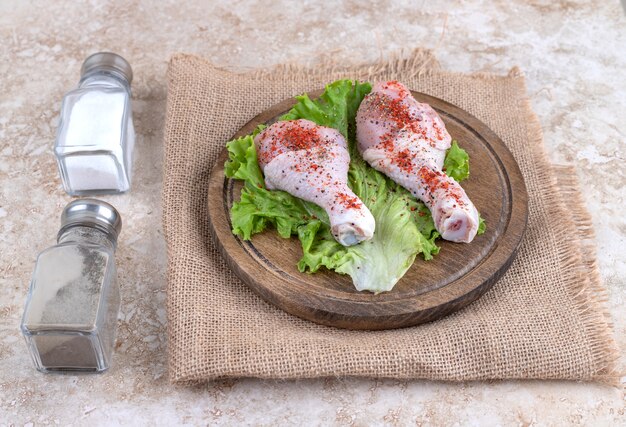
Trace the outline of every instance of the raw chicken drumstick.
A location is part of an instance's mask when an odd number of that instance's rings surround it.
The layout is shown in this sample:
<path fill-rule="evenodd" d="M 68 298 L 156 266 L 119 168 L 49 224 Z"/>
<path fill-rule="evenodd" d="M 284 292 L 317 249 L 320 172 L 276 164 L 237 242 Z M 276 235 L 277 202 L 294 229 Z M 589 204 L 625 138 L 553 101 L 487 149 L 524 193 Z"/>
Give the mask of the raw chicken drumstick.
<path fill-rule="evenodd" d="M 438 114 L 427 104 L 417 102 L 406 87 L 396 81 L 376 83 L 360 105 L 356 117 L 358 147 L 364 159 L 373 167 L 383 173 L 408 190 L 416 197 L 423 201 L 430 210 L 436 227 L 444 239 L 456 242 L 471 242 L 477 233 L 479 221 L 478 212 L 460 185 L 442 172 L 446 151 L 451 146 L 451 138 Z"/>
<path fill-rule="evenodd" d="M 330 220 L 332 234 L 339 243 L 345 246 L 350 246 L 373 237 L 376 222 L 369 210 L 347 185 L 347 176 L 350 159 L 345 139 L 337 130 L 320 126 L 309 120 L 300 119 L 292 121 L 280 121 L 270 126 L 256 136 L 254 141 L 257 151 L 259 164 L 265 176 L 265 184 L 268 189 L 280 189 L 302 199 L 317 204 L 327 212 Z"/>

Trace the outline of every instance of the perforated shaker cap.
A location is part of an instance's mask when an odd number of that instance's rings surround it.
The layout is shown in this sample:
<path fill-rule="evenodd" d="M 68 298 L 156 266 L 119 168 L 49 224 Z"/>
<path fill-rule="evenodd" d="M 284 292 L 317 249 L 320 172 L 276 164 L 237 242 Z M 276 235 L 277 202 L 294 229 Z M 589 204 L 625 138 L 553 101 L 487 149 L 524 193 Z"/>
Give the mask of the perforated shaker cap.
<path fill-rule="evenodd" d="M 66 229 L 72 226 L 89 226 L 102 229 L 113 235 L 117 239 L 122 227 L 122 221 L 121 216 L 117 210 L 109 203 L 96 199 L 85 198 L 75 200 L 66 205 L 61 216 L 61 230 Z"/>
<path fill-rule="evenodd" d="M 86 58 L 81 67 L 81 77 L 82 77 L 91 72 L 97 70 L 102 70 L 112 72 L 119 74 L 125 78 L 130 86 L 133 78 L 132 68 L 129 63 L 120 55 L 110 52 L 99 52 L 93 54 Z"/>

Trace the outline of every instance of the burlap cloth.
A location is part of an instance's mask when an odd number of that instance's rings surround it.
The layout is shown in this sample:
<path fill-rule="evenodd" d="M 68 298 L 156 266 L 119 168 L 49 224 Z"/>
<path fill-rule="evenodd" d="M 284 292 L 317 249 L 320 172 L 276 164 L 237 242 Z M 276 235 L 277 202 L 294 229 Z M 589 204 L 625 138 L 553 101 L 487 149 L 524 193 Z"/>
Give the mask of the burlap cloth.
<path fill-rule="evenodd" d="M 216 68 L 201 58 L 178 54 L 170 60 L 165 142 L 163 218 L 169 256 L 167 297 L 170 377 L 173 382 L 199 381 L 225 377 L 299 378 L 329 376 L 354 376 L 433 379 L 439 380 L 518 379 L 568 379 L 615 383 L 618 377 L 614 367 L 617 352 L 603 300 L 605 296 L 595 262 L 591 224 L 571 169 L 551 167 L 544 152 L 540 125 L 529 104 L 522 75 L 516 68 L 506 76 L 457 74 L 441 71 L 430 53 L 416 50 L 406 58 L 341 70 L 326 65 L 311 69 L 289 66 L 239 75 Z M 233 134 L 259 112 L 288 97 L 321 87 L 342 76 L 364 80 L 397 79 L 416 90 L 441 98 L 470 112 L 491 127 L 505 142 L 520 165 L 530 196 L 528 229 L 517 258 L 507 273 L 484 297 L 461 311 L 433 323 L 406 329 L 373 332 L 345 330 L 322 326 L 288 315 L 254 295 L 227 267 L 210 236 L 207 214 L 207 182 L 216 157 Z"/>

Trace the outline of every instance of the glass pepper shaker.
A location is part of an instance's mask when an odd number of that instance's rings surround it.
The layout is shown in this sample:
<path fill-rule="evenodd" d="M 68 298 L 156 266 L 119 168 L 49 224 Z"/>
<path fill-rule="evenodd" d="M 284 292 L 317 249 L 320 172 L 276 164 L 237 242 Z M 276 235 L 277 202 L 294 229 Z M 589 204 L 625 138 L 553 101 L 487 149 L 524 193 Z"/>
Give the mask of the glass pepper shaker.
<path fill-rule="evenodd" d="M 130 84 L 133 76 L 130 64 L 119 55 L 108 52 L 99 52 L 88 57 L 82 65 L 79 86 L 65 95 L 62 105 L 60 119 L 54 148 L 60 173 L 65 191 L 71 195 L 84 195 L 118 193 L 124 192 L 130 189 L 131 181 L 132 159 L 135 137 L 132 117 Z"/>
<path fill-rule="evenodd" d="M 21 325 L 34 364 L 39 371 L 46 372 L 80 371 L 85 372 L 102 372 L 110 366 L 120 301 L 114 255 L 118 235 L 121 230 L 121 218 L 117 210 L 108 203 L 93 199 L 78 199 L 69 203 L 63 211 L 56 245 L 45 250 L 38 256 L 30 285 Z"/>

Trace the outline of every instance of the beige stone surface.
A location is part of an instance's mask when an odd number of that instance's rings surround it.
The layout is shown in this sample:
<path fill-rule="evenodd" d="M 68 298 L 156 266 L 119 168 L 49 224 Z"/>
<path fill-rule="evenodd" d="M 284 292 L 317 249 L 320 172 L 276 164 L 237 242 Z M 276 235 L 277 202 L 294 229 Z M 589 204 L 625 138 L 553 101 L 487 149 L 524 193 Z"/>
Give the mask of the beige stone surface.
<path fill-rule="evenodd" d="M 626 127 L 626 18 L 618 0 L 445 1 L 371 1 L 288 2 L 216 1 L 6 1 L 0 1 L 0 262 L 0 424 L 15 425 L 221 424 L 450 425 L 626 425 L 626 399 L 623 390 L 598 385 L 558 382 L 439 383 L 419 381 L 332 379 L 286 382 L 243 379 L 194 387 L 171 386 L 167 380 L 165 293 L 166 256 L 160 220 L 160 198 L 167 59 L 176 52 L 196 53 L 228 69 L 245 70 L 290 61 L 313 64 L 324 54 L 340 62 L 374 61 L 398 50 L 420 46 L 434 49 L 444 69 L 504 73 L 517 64 L 525 71 L 532 103 L 543 124 L 547 149 L 554 162 L 575 164 L 596 227 L 600 271 L 609 291 L 608 304 L 615 323 L 615 334 L 622 353 L 626 348 L 626 256 L 625 173 Z M 124 226 L 117 255 L 123 297 L 114 367 L 104 375 L 58 376 L 40 374 L 33 368 L 18 328 L 36 253 L 54 243 L 61 209 L 71 198 L 63 192 L 52 151 L 61 97 L 77 84 L 81 61 L 90 53 L 107 49 L 125 56 L 134 67 L 133 96 L 137 140 L 133 190 L 127 195 L 103 197 L 122 211 Z M 624 370 L 624 356 L 618 365 Z"/>

